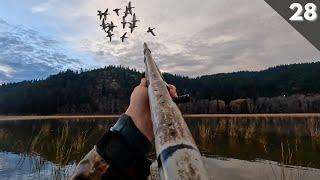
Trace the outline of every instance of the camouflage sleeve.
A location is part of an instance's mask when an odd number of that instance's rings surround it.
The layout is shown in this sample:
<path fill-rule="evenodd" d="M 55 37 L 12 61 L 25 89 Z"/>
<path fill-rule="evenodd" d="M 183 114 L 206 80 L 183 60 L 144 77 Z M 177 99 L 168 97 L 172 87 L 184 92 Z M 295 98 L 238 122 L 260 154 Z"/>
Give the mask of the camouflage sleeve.
<path fill-rule="evenodd" d="M 76 168 L 71 178 L 69 179 L 76 180 L 89 179 L 91 180 L 102 179 L 103 174 L 105 174 L 110 166 L 97 152 L 96 149 L 96 145 L 79 163 Z"/>
<path fill-rule="evenodd" d="M 71 179 L 135 179 L 145 179 L 149 176 L 151 162 L 146 158 L 146 154 L 151 150 L 151 142 L 138 130 L 129 116 L 123 114 L 112 128 L 105 133 L 103 137 L 99 140 L 94 149 L 90 151 L 78 165 Z"/>

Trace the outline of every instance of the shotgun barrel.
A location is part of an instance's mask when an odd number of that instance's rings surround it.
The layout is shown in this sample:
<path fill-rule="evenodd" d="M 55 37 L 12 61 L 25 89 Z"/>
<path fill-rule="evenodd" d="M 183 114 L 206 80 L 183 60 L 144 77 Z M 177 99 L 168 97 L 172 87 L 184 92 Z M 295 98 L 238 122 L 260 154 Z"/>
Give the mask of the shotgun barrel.
<path fill-rule="evenodd" d="M 151 114 L 153 125 L 153 129 L 155 136 L 155 145 L 159 171 L 159 175 L 160 179 L 171 180 L 173 179 L 178 180 L 186 179 L 195 180 L 204 180 L 208 179 L 207 173 L 202 161 L 201 155 L 177 105 L 174 102 L 169 93 L 167 88 L 167 84 L 164 80 L 160 71 L 152 57 L 151 52 L 146 43 L 144 43 L 144 60 L 146 68 L 145 75 L 148 82 L 148 91 Z"/>

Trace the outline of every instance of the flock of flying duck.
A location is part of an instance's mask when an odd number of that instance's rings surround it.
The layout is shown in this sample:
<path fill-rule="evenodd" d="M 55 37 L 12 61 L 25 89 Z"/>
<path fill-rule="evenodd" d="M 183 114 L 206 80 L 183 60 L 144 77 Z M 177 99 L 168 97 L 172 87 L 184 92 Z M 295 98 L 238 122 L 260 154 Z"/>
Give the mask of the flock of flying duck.
<path fill-rule="evenodd" d="M 124 12 L 123 11 L 124 15 L 122 18 L 122 22 L 121 22 L 123 30 L 124 29 L 125 29 L 127 24 L 129 24 L 130 32 L 133 33 L 134 29 L 137 28 L 136 23 L 140 21 L 136 19 L 136 14 L 132 12 L 133 8 L 135 8 L 136 7 L 132 7 L 131 2 L 129 2 Z M 102 23 L 100 26 L 107 34 L 107 38 L 109 38 L 111 42 L 112 41 L 113 31 L 117 26 L 114 25 L 113 21 L 109 22 L 111 23 L 106 22 L 107 20 L 108 15 L 110 15 L 108 12 L 108 8 L 103 12 L 99 10 L 97 12 L 99 13 L 97 14 L 99 17 L 101 21 L 102 19 Z M 154 36 L 156 36 L 154 32 L 152 31 L 156 28 L 151 28 L 149 27 L 147 31 L 147 33 L 151 33 Z M 113 10 L 116 14 L 118 16 L 120 16 L 120 12 L 121 8 L 117 8 Z M 120 37 L 122 42 L 127 38 L 127 32 L 126 32 Z M 126 21 L 126 17 L 127 18 L 129 14 L 132 15 L 132 20 L 129 22 Z"/>

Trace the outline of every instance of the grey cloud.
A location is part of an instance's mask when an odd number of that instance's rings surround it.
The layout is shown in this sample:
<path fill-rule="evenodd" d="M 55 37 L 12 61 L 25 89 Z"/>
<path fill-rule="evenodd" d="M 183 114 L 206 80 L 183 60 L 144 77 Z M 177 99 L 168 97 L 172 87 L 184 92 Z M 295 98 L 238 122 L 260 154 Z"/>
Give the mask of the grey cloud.
<path fill-rule="evenodd" d="M 42 79 L 52 74 L 57 72 L 57 69 L 53 68 L 49 66 L 45 66 L 41 63 L 24 64 L 20 63 L 12 63 L 8 62 L 7 65 L 11 67 L 13 67 L 14 73 L 10 76 L 3 79 L 1 80 L 4 82 L 17 82 L 25 80 Z M 5 75 L 3 72 L 2 74 L 5 76 Z"/>
<path fill-rule="evenodd" d="M 70 59 L 58 46 L 58 42 L 54 40 L 47 38 L 32 30 L 27 29 L 10 25 L 2 20 L 0 26 L 0 83 L 36 79 L 42 79 L 56 72 L 64 70 L 68 68 L 73 69 L 77 69 L 82 65 L 78 59 Z M 6 70 L 1 70 L 1 68 Z"/>
<path fill-rule="evenodd" d="M 156 1 L 144 0 L 134 1 L 135 10 L 140 21 L 135 32 L 129 36 L 125 43 L 121 43 L 119 38 L 123 33 L 122 29 L 116 28 L 114 41 L 110 43 L 100 28 L 96 13 L 96 9 L 123 7 L 128 0 L 116 1 L 92 0 L 73 0 L 67 1 L 57 0 L 51 2 L 50 9 L 41 13 L 42 17 L 51 20 L 49 24 L 63 32 L 64 37 L 73 39 L 66 42 L 73 45 L 79 47 L 80 51 L 86 52 L 94 58 L 96 64 L 102 66 L 110 64 L 119 64 L 143 70 L 143 52 L 142 45 L 144 41 L 148 43 L 155 58 L 162 70 L 174 73 L 193 76 L 243 70 L 258 70 L 280 64 L 315 61 L 320 59 L 320 52 L 316 49 L 289 25 L 263 1 L 241 0 L 221 0 L 217 1 L 209 0 L 196 1 L 192 0 L 184 0 L 178 1 L 166 0 Z M 23 65 L 40 63 L 45 67 L 49 67 L 55 71 L 69 67 L 79 67 L 78 61 L 70 58 L 55 47 L 60 43 L 42 36 L 32 30 L 19 27 L 12 27 L 13 31 L 5 31 L 6 35 L 0 35 L 0 56 L 14 63 L 22 63 Z M 157 37 L 153 37 L 147 34 L 146 29 L 150 26 L 156 28 Z M 0 20 L 0 29 L 10 25 Z M 116 19 L 114 23 L 120 23 Z"/>
<path fill-rule="evenodd" d="M 149 45 L 163 70 L 184 75 L 196 76 L 208 74 L 244 70 L 260 70 L 274 65 L 302 62 L 308 62 L 320 59 L 320 52 L 316 49 L 289 25 L 263 1 L 241 0 L 227 0 L 215 1 L 205 0 L 200 2 L 196 2 L 192 0 L 176 1 L 166 0 L 153 2 L 151 6 L 146 0 L 135 2 L 136 7 L 145 10 L 136 12 L 143 21 L 139 24 L 141 27 L 157 25 L 156 33 L 159 35 L 155 38 L 146 37 L 142 32 L 136 32 L 138 33 L 124 44 L 108 44 L 103 46 L 99 46 L 99 52 L 108 52 L 108 56 L 112 55 L 116 57 L 118 63 L 127 66 L 134 67 L 141 70 L 143 69 L 142 60 L 142 40 L 149 42 Z M 95 49 L 100 42 L 93 39 L 93 45 L 90 49 Z"/>

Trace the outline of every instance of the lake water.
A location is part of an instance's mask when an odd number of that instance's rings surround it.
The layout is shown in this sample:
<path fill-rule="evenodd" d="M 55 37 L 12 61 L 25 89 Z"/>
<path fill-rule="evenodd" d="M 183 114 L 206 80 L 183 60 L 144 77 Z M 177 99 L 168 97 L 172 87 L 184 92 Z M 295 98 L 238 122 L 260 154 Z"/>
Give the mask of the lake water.
<path fill-rule="evenodd" d="M 296 117 L 285 116 L 277 117 L 250 116 L 246 117 L 231 116 L 227 117 L 185 118 L 197 144 L 203 155 L 203 159 L 209 175 L 212 179 L 231 180 L 235 179 L 296 180 L 320 180 L 320 118 L 316 116 Z M 0 179 L 66 179 L 75 167 L 77 162 L 90 150 L 102 134 L 115 123 L 116 118 L 91 118 L 89 119 L 30 120 L 0 121 Z M 154 154 L 150 154 L 150 158 L 154 158 Z"/>

